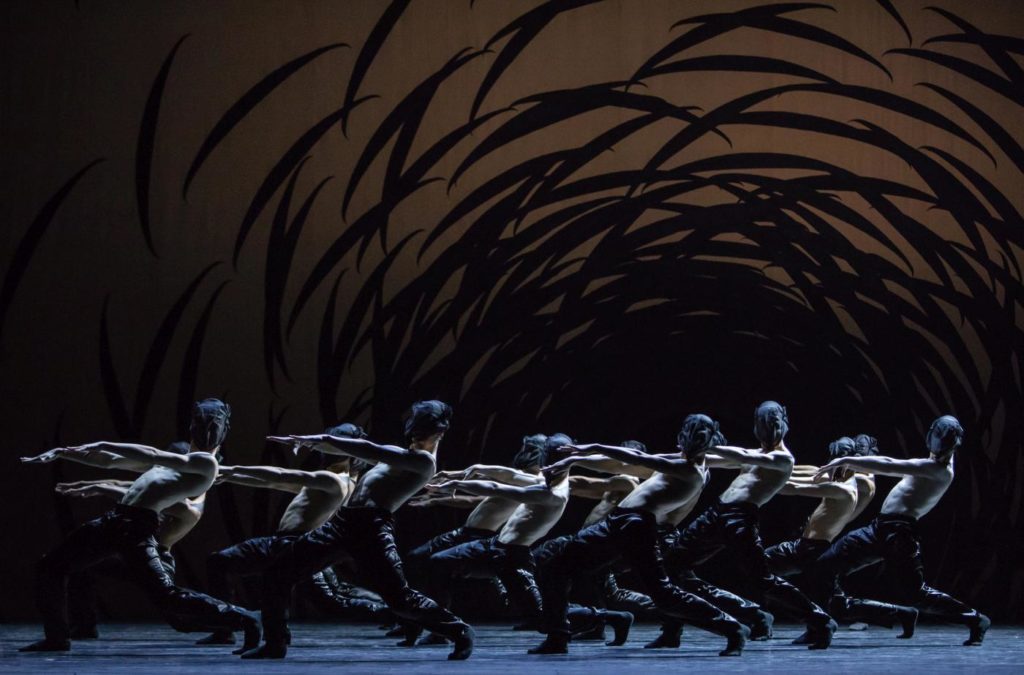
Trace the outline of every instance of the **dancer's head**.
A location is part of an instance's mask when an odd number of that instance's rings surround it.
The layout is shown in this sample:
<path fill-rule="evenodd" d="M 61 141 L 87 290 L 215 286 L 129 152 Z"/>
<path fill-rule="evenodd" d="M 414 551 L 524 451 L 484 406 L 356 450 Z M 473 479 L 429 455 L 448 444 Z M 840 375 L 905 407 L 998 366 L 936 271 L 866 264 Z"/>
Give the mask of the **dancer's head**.
<path fill-rule="evenodd" d="M 190 440 L 193 447 L 197 450 L 204 452 L 215 452 L 226 438 L 230 425 L 231 410 L 229 405 L 215 398 L 208 398 L 195 403 L 192 410 L 190 429 Z"/>
<path fill-rule="evenodd" d="M 367 466 L 372 466 L 362 460 L 346 456 L 332 454 L 324 451 L 322 445 L 318 445 L 316 449 L 319 457 L 319 468 L 337 473 L 347 473 L 354 478 Z M 325 429 L 324 433 L 331 436 L 354 439 L 366 439 L 367 435 L 363 428 L 353 423 L 345 423 Z"/>
<path fill-rule="evenodd" d="M 956 418 L 951 415 L 944 415 L 933 421 L 926 438 L 927 447 L 930 454 L 939 458 L 947 458 L 961 445 L 964 433 L 962 426 Z"/>
<path fill-rule="evenodd" d="M 187 455 L 190 450 L 190 443 L 183 441 L 175 441 L 168 445 L 164 450 L 166 452 L 182 455 Z"/>
<path fill-rule="evenodd" d="M 639 441 L 635 440 L 626 440 L 619 443 L 620 447 L 625 447 L 640 451 L 641 452 L 647 453 L 647 448 L 645 444 Z"/>
<path fill-rule="evenodd" d="M 408 442 L 427 442 L 438 440 L 449 428 L 453 414 L 452 408 L 446 403 L 436 400 L 426 400 L 415 402 L 405 416 L 404 429 L 404 434 Z"/>
<path fill-rule="evenodd" d="M 325 430 L 325 434 L 344 438 L 359 439 L 365 439 L 368 435 L 362 427 L 352 423 L 343 423 L 336 426 L 330 427 Z"/>
<path fill-rule="evenodd" d="M 877 456 L 879 452 L 878 441 L 875 437 L 865 434 L 859 434 L 854 438 L 855 448 L 855 455 L 859 457 L 864 457 Z"/>
<path fill-rule="evenodd" d="M 855 456 L 857 448 L 855 440 L 849 437 L 844 436 L 837 439 L 829 444 L 828 451 L 830 460 L 832 460 L 844 457 Z"/>
<path fill-rule="evenodd" d="M 764 449 L 771 450 L 777 447 L 783 440 L 788 431 L 788 417 L 785 407 L 774 401 L 765 401 L 756 408 L 754 424 L 754 434 Z"/>
<path fill-rule="evenodd" d="M 576 441 L 564 433 L 556 433 L 547 437 L 544 446 L 544 459 L 545 465 L 550 465 L 558 456 L 558 449 L 564 446 L 575 444 Z M 568 474 L 570 467 L 565 467 L 565 469 L 558 471 L 545 473 L 545 478 L 549 485 L 559 481 Z"/>
<path fill-rule="evenodd" d="M 521 449 L 517 452 L 513 458 L 512 463 L 513 468 L 523 471 L 535 472 L 547 464 L 546 459 L 545 445 L 548 437 L 543 434 L 534 434 L 523 437 Z"/>
<path fill-rule="evenodd" d="M 677 436 L 677 446 L 684 457 L 691 459 L 699 459 L 715 444 L 716 434 L 720 435 L 719 430 L 719 424 L 708 416 L 703 414 L 690 414 L 685 419 L 680 431 Z"/>

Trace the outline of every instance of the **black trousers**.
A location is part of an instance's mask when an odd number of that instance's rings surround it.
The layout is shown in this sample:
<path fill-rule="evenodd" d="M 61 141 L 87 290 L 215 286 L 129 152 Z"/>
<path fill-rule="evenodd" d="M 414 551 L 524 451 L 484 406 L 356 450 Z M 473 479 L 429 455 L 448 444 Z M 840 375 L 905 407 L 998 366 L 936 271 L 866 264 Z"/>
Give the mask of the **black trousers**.
<path fill-rule="evenodd" d="M 313 575 L 304 585 L 306 595 L 318 611 L 329 617 L 349 621 L 378 622 L 390 621 L 394 618 L 381 598 L 375 594 L 347 583 L 339 579 L 330 566 Z"/>
<path fill-rule="evenodd" d="M 762 618 L 760 605 L 712 584 L 697 576 L 691 567 L 687 565 L 680 554 L 682 549 L 678 544 L 681 533 L 678 527 L 659 527 L 660 543 L 666 567 L 673 582 L 685 591 L 700 597 L 748 626 L 760 623 Z"/>
<path fill-rule="evenodd" d="M 811 627 L 818 628 L 830 620 L 827 614 L 796 587 L 771 572 L 759 532 L 759 507 L 755 504 L 743 502 L 725 504 L 717 501 L 681 532 L 666 555 L 682 568 L 692 568 L 725 551 L 739 563 L 769 609 L 786 612 L 805 621 Z"/>
<path fill-rule="evenodd" d="M 82 571 L 71 574 L 68 580 L 68 610 L 72 630 L 82 633 L 91 633 L 96 631 L 98 623 L 98 605 L 95 587 L 98 576 L 111 577 L 115 576 L 124 577 L 126 571 L 123 563 L 118 558 L 110 558 Z M 158 543 L 156 550 L 160 561 L 167 574 L 173 582 L 176 574 L 176 562 L 169 548 Z"/>
<path fill-rule="evenodd" d="M 734 634 L 740 627 L 734 619 L 700 598 L 685 592 L 670 582 L 662 562 L 654 514 L 640 510 L 617 508 L 604 519 L 578 532 L 542 565 L 540 572 L 545 631 L 549 634 L 570 635 L 570 627 L 567 616 L 568 598 L 574 577 L 582 572 L 606 569 L 620 559 L 625 559 L 641 579 L 660 613 L 721 634 Z"/>
<path fill-rule="evenodd" d="M 656 612 L 655 604 L 648 595 L 619 587 L 615 571 L 624 571 L 610 566 L 599 571 L 581 573 L 574 578 L 572 591 L 576 599 L 582 606 L 627 611 L 640 615 L 650 614 Z M 550 559 L 561 551 L 572 539 L 574 535 L 563 535 L 538 544 L 532 549 L 537 568 L 541 569 Z"/>
<path fill-rule="evenodd" d="M 209 590 L 214 596 L 234 601 L 236 597 L 230 580 L 231 576 L 240 577 L 261 574 L 271 566 L 275 558 L 287 549 L 288 545 L 298 537 L 300 533 L 282 533 L 277 535 L 254 537 L 216 552 L 209 554 L 206 561 Z"/>
<path fill-rule="evenodd" d="M 839 538 L 818 558 L 814 572 L 814 585 L 816 597 L 831 597 L 837 595 L 837 584 L 841 577 L 873 564 L 884 561 L 888 573 L 896 576 L 896 585 L 901 596 L 901 602 L 948 621 L 971 625 L 978 612 L 948 595 L 925 584 L 922 559 L 917 527 L 917 520 L 908 516 L 881 514 L 866 526 L 852 531 Z"/>
<path fill-rule="evenodd" d="M 496 535 L 486 539 L 479 539 L 460 544 L 434 553 L 429 558 L 428 567 L 431 578 L 431 589 L 437 599 L 446 607 L 450 602 L 451 580 L 458 578 L 497 578 L 505 587 L 515 607 L 526 617 L 539 619 L 541 615 L 541 595 L 535 579 L 535 564 L 532 552 L 528 546 L 507 545 L 500 542 Z"/>
<path fill-rule="evenodd" d="M 802 538 L 779 543 L 768 548 L 765 552 L 769 568 L 774 575 L 789 577 L 805 573 L 830 546 L 829 540 Z"/>
<path fill-rule="evenodd" d="M 820 556 L 829 549 L 831 543 L 825 540 L 801 538 L 774 545 L 765 551 L 771 568 L 774 574 L 788 577 L 813 573 Z M 867 599 L 855 598 L 845 595 L 837 579 L 828 605 L 830 613 L 838 620 L 851 623 L 859 621 L 870 624 L 891 627 L 899 620 L 899 613 L 904 607 Z"/>
<path fill-rule="evenodd" d="M 492 538 L 495 534 L 494 531 L 463 526 L 443 533 L 436 536 L 406 553 L 403 558 L 409 579 L 415 584 L 426 585 L 431 583 L 431 577 L 429 573 L 431 556 L 441 551 L 469 542 Z"/>
<path fill-rule="evenodd" d="M 352 558 L 366 587 L 378 593 L 394 614 L 400 618 L 446 637 L 458 637 L 465 626 L 463 622 L 429 598 L 409 587 L 395 543 L 393 514 L 384 509 L 367 507 L 342 507 L 331 519 L 316 529 L 291 540 L 264 575 L 263 622 L 267 643 L 284 643 L 287 632 L 287 615 L 291 589 L 295 583 L 341 559 Z"/>
<path fill-rule="evenodd" d="M 42 558 L 37 565 L 36 584 L 37 604 L 43 617 L 46 639 L 56 641 L 67 641 L 69 632 L 67 583 L 69 576 L 84 571 L 109 558 L 118 557 L 124 562 L 129 578 L 143 589 L 175 630 L 187 632 L 218 629 L 241 630 L 250 619 L 244 610 L 204 594 L 177 586 L 163 565 L 154 536 L 158 527 L 158 515 L 150 510 L 118 504 L 113 510 L 76 528 L 53 550 Z"/>

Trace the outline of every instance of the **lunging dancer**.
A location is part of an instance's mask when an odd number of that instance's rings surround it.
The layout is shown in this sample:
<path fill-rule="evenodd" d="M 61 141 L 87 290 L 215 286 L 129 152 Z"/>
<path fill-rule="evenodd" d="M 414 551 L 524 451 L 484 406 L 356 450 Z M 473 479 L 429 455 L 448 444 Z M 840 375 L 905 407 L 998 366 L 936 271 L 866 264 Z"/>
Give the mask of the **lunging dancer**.
<path fill-rule="evenodd" d="M 714 586 L 696 575 L 690 567 L 669 555 L 673 545 L 679 535 L 678 526 L 691 512 L 696 505 L 703 491 L 703 485 L 700 490 L 694 491 L 687 500 L 675 509 L 658 515 L 657 520 L 660 548 L 670 581 L 686 592 L 698 596 L 744 624 L 752 631 L 748 640 L 766 640 L 771 637 L 773 620 L 772 615 L 762 610 L 759 605 L 723 589 Z M 600 472 L 628 474 L 636 478 L 650 479 L 656 472 L 647 467 L 630 465 L 604 457 L 591 456 L 566 460 L 574 462 L 576 466 Z M 681 643 L 683 623 L 672 620 L 665 620 L 661 633 L 656 639 L 646 644 L 644 648 L 678 648 Z M 547 555 L 536 554 L 540 566 L 563 542 L 565 537 L 545 542 L 540 548 L 553 550 Z M 626 441 L 621 446 L 647 452 L 644 445 L 636 441 Z M 725 444 L 724 436 L 716 430 L 710 445 Z M 648 597 L 633 592 L 633 600 L 641 602 Z M 705 487 L 710 476 L 706 469 L 702 468 Z M 691 459 L 696 462 L 701 459 L 695 454 Z M 679 455 L 659 455 L 671 458 Z M 588 519 L 588 525 L 597 521 Z M 574 581 L 574 587 L 579 580 L 578 576 Z M 655 609 L 652 602 L 649 609 Z"/>
<path fill-rule="evenodd" d="M 708 455 L 708 465 L 715 467 L 740 467 L 740 473 L 714 504 L 682 531 L 666 555 L 691 568 L 709 560 L 719 553 L 727 551 L 735 557 L 770 609 L 781 609 L 806 621 L 810 649 L 827 649 L 837 625 L 828 614 L 790 583 L 770 572 L 759 532 L 759 510 L 788 482 L 793 466 L 793 456 L 782 441 L 788 430 L 788 421 L 785 409 L 773 400 L 758 405 L 755 414 L 754 432 L 761 448 L 747 449 L 729 446 L 715 446 Z"/>
<path fill-rule="evenodd" d="M 774 545 L 766 550 L 769 567 L 774 574 L 785 577 L 800 575 L 812 571 L 816 561 L 843 529 L 865 509 L 874 494 L 874 479 L 870 474 L 858 473 L 848 468 L 832 471 L 827 482 L 813 482 L 812 477 L 819 467 L 798 466 L 787 484 L 780 489 L 779 494 L 817 498 L 821 500 L 809 518 L 800 538 Z M 846 596 L 836 583 L 836 591 L 829 604 L 829 610 L 836 619 L 851 622 L 861 621 L 890 628 L 898 623 L 903 628 L 899 638 L 907 639 L 913 636 L 918 618 L 918 611 L 912 608 Z M 829 458 L 877 455 L 877 440 L 862 433 L 855 440 L 845 436 L 829 444 Z M 803 636 L 794 643 L 805 643 L 808 637 Z"/>
<path fill-rule="evenodd" d="M 100 572 L 106 576 L 123 575 L 125 568 L 118 558 L 111 558 L 84 571 L 72 574 L 68 581 L 68 604 L 70 623 L 70 636 L 71 640 L 94 639 L 99 638 L 95 582 L 96 573 Z M 160 563 L 171 580 L 176 582 L 176 561 L 171 548 L 189 533 L 198 523 L 204 513 L 206 493 L 198 496 L 184 499 L 169 506 L 159 513 L 159 530 L 155 533 L 156 550 Z M 108 478 L 56 484 L 55 490 L 66 497 L 77 498 L 102 497 L 118 502 L 123 499 L 132 481 Z M 190 445 L 186 442 L 176 442 L 168 446 L 165 451 L 183 455 L 188 454 Z"/>
<path fill-rule="evenodd" d="M 275 535 L 254 537 L 209 555 L 206 562 L 209 591 L 217 597 L 234 600 L 230 580 L 230 576 L 249 576 L 261 573 L 270 567 L 276 555 L 285 549 L 291 540 L 318 527 L 328 520 L 349 497 L 355 487 L 355 478 L 349 475 L 350 458 L 345 457 L 314 472 L 270 466 L 221 466 L 217 482 L 227 482 L 251 487 L 280 490 L 296 494 L 280 518 Z M 325 433 L 335 437 L 365 439 L 366 433 L 357 425 L 346 423 L 328 429 Z M 356 601 L 357 611 L 364 610 L 366 614 L 360 618 L 383 617 L 386 613 L 382 605 L 366 601 Z M 235 641 L 231 632 L 219 631 L 199 640 L 197 644 L 231 644 Z M 314 589 L 334 597 L 323 578 L 313 580 Z M 343 599 L 339 609 L 349 617 L 353 609 Z M 319 570 L 314 576 L 324 576 Z"/>
<path fill-rule="evenodd" d="M 168 507 L 185 499 L 203 494 L 214 482 L 218 468 L 216 454 L 229 429 L 230 407 L 216 399 L 207 399 L 195 404 L 192 413 L 190 453 L 181 455 L 135 444 L 99 442 L 81 446 L 56 448 L 33 458 L 21 458 L 26 462 L 44 463 L 58 459 L 83 459 L 94 465 L 106 458 L 120 459 L 127 465 L 151 467 L 135 480 L 113 510 L 74 529 L 59 546 L 43 557 L 37 567 L 36 593 L 39 608 L 44 620 L 45 639 L 24 647 L 19 651 L 66 651 L 70 649 L 67 609 L 67 581 L 70 574 L 85 570 L 107 558 L 118 556 L 124 561 L 133 580 L 138 583 L 177 630 L 244 630 L 247 646 L 258 644 L 260 627 L 257 617 L 252 613 L 201 593 L 176 586 L 160 561 L 155 535 L 159 528 L 159 513 Z"/>
<path fill-rule="evenodd" d="M 243 658 L 283 658 L 287 651 L 287 612 L 292 586 L 298 581 L 340 559 L 351 557 L 367 587 L 379 594 L 400 619 L 420 625 L 455 642 L 448 659 L 467 659 L 472 652 L 474 633 L 471 627 L 427 597 L 408 586 L 394 540 L 394 512 L 429 481 L 436 474 L 436 454 L 441 438 L 449 427 L 452 414 L 451 406 L 439 401 L 421 401 L 413 404 L 403 429 L 410 448 L 377 444 L 367 440 L 324 435 L 271 437 L 267 440 L 306 446 L 320 446 L 321 451 L 345 455 L 378 463 L 362 477 L 351 499 L 321 526 L 290 541 L 264 576 L 263 610 L 262 618 L 267 640 L 264 645 L 243 654 Z"/>
<path fill-rule="evenodd" d="M 435 553 L 430 557 L 428 569 L 434 580 L 434 586 L 440 595 L 450 584 L 452 579 L 462 577 L 498 577 L 507 589 L 514 605 L 530 620 L 537 624 L 541 618 L 541 596 L 535 578 L 535 563 L 530 547 L 547 534 L 563 514 L 569 498 L 568 468 L 539 475 L 549 453 L 573 441 L 566 434 L 553 434 L 546 439 L 543 455 L 537 456 L 537 463 L 527 467 L 527 472 L 513 471 L 503 467 L 487 467 L 475 472 L 490 476 L 495 480 L 446 480 L 426 487 L 433 491 L 443 493 L 457 490 L 486 497 L 498 497 L 514 501 L 519 505 L 499 533 L 490 539 L 469 542 Z M 634 617 L 630 613 L 576 607 L 571 619 L 591 625 L 607 623 L 613 626 L 615 638 L 609 645 L 622 645 L 626 640 Z M 508 480 L 517 484 L 503 484 L 499 480 Z"/>
<path fill-rule="evenodd" d="M 520 505 L 519 501 L 497 496 L 458 496 L 450 494 L 441 494 L 435 491 L 422 498 L 411 500 L 409 505 L 426 506 L 466 503 L 473 506 L 463 526 L 438 535 L 408 552 L 403 558 L 410 575 L 415 581 L 429 582 L 427 571 L 430 558 L 434 553 L 469 542 L 493 538 Z M 433 479 L 469 479 L 479 477 L 493 477 L 497 471 L 504 470 L 503 475 L 511 480 L 518 478 L 517 473 L 523 474 L 526 479 L 518 482 L 523 485 L 536 483 L 544 454 L 544 447 L 548 437 L 542 433 L 523 437 L 522 447 L 512 459 L 513 473 L 506 467 L 476 464 L 459 471 L 440 471 Z M 502 595 L 507 592 L 500 580 L 495 579 Z"/>
<path fill-rule="evenodd" d="M 905 603 L 927 614 L 967 626 L 970 632 L 964 646 L 980 646 L 991 622 L 985 615 L 925 583 L 917 526 L 918 520 L 932 510 L 951 484 L 954 476 L 954 456 L 963 439 L 963 429 L 956 417 L 945 415 L 936 419 L 929 429 L 926 439 L 927 458 L 900 459 L 883 456 L 867 457 L 839 457 L 820 468 L 815 476 L 825 476 L 837 470 L 854 470 L 902 478 L 886 497 L 879 515 L 867 526 L 854 530 L 839 538 L 818 559 L 815 571 L 819 597 L 832 596 L 838 578 L 869 565 L 885 560 L 887 574 L 895 575 Z"/>
<path fill-rule="evenodd" d="M 680 454 L 675 457 L 651 455 L 632 448 L 593 444 L 569 446 L 567 450 L 574 454 L 550 467 L 548 471 L 561 471 L 584 455 L 600 454 L 608 458 L 653 469 L 656 473 L 625 497 L 607 517 L 577 533 L 541 570 L 541 582 L 547 638 L 529 653 L 538 654 L 566 654 L 571 634 L 567 617 L 568 596 L 573 579 L 578 573 L 605 568 L 623 557 L 640 577 L 659 612 L 727 637 L 728 643 L 721 656 L 740 655 L 750 630 L 732 617 L 700 598 L 685 592 L 670 582 L 663 565 L 658 542 L 657 519 L 688 501 L 703 488 L 706 472 L 703 458 L 717 429 L 717 424 L 705 415 L 690 415 L 686 419 L 679 437 Z"/>

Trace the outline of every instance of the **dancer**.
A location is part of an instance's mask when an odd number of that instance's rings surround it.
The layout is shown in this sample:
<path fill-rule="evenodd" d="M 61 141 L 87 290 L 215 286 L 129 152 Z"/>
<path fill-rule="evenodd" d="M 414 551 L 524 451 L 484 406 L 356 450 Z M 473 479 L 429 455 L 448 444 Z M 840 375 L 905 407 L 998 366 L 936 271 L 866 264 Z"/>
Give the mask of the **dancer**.
<path fill-rule="evenodd" d="M 445 480 L 437 484 L 428 484 L 428 490 L 443 493 L 458 490 L 486 497 L 499 497 L 517 502 L 518 506 L 499 533 L 492 538 L 465 543 L 433 554 L 429 561 L 429 569 L 439 593 L 449 586 L 451 579 L 459 577 L 498 577 L 507 589 L 515 605 L 530 619 L 536 622 L 541 619 L 541 597 L 534 577 L 535 565 L 530 547 L 548 533 L 564 512 L 569 496 L 568 470 L 547 472 L 541 477 L 540 470 L 550 452 L 573 441 L 566 434 L 554 434 L 545 441 L 543 452 L 527 470 L 534 472 L 525 476 L 512 474 L 501 467 L 491 467 L 486 473 L 510 476 L 521 483 L 531 480 L 531 485 L 509 485 L 490 480 Z M 633 614 L 585 608 L 575 608 L 573 619 L 591 624 L 598 621 L 611 624 L 616 634 L 611 646 L 624 644 L 633 620 Z"/>
<path fill-rule="evenodd" d="M 270 466 L 222 466 L 216 482 L 227 482 L 250 487 L 281 490 L 295 494 L 280 518 L 275 535 L 254 537 L 209 555 L 206 561 L 208 582 L 211 593 L 217 597 L 234 601 L 229 576 L 252 576 L 269 568 L 277 554 L 286 548 L 290 540 L 325 523 L 349 497 L 354 489 L 356 478 L 350 475 L 350 458 L 345 457 L 326 466 L 321 470 L 307 471 Z M 336 437 L 360 439 L 367 436 L 357 424 L 345 423 L 326 430 L 326 434 Z M 219 631 L 199 640 L 197 644 L 233 644 L 235 637 L 228 631 Z M 313 581 L 314 588 L 323 593 L 335 604 L 337 600 L 324 577 L 318 570 Z M 354 603 L 375 618 L 382 618 L 386 611 L 380 604 L 362 602 Z M 348 602 L 338 607 L 348 617 L 353 611 Z M 320 452 L 321 457 L 335 457 Z"/>
<path fill-rule="evenodd" d="M 685 562 L 670 554 L 679 535 L 678 525 L 688 516 L 696 504 L 710 476 L 705 469 L 703 485 L 677 508 L 658 515 L 657 520 L 660 548 L 670 581 L 686 592 L 698 596 L 744 624 L 751 630 L 748 640 L 768 640 L 772 634 L 773 616 L 765 611 L 757 604 L 723 589 L 717 587 L 698 577 Z M 628 465 L 606 457 L 590 457 L 566 459 L 577 466 L 600 472 L 621 472 L 649 480 L 655 472 L 646 467 Z M 666 617 L 664 621 L 661 634 L 654 640 L 646 644 L 644 648 L 679 648 L 684 624 Z M 623 446 L 647 452 L 644 444 L 634 441 L 626 441 Z M 711 445 L 725 444 L 724 436 L 716 430 Z M 558 546 L 559 540 L 544 543 L 543 547 Z M 678 454 L 658 456 L 669 458 L 678 457 Z M 538 556 L 538 564 L 547 557 Z"/>
<path fill-rule="evenodd" d="M 686 593 L 670 582 L 662 564 L 657 533 L 657 518 L 679 507 L 702 489 L 706 474 L 703 458 L 718 425 L 705 415 L 691 415 L 686 418 L 679 439 L 680 455 L 673 457 L 652 455 L 630 448 L 594 444 L 569 446 L 567 450 L 574 454 L 546 470 L 557 471 L 577 459 L 574 455 L 602 454 L 608 458 L 653 469 L 656 473 L 632 492 L 603 520 L 580 531 L 543 568 L 541 578 L 547 638 L 529 653 L 538 654 L 567 654 L 570 632 L 566 613 L 572 579 L 581 572 L 604 568 L 622 558 L 631 564 L 633 571 L 639 575 L 659 612 L 727 637 L 728 643 L 721 656 L 740 655 L 750 630 L 722 611 L 696 596 Z"/>
<path fill-rule="evenodd" d="M 873 476 L 844 469 L 833 471 L 828 482 L 812 482 L 811 477 L 818 467 L 799 467 L 803 476 L 794 475 L 780 491 L 779 495 L 793 495 L 822 499 L 808 520 L 801 538 L 774 545 L 765 551 L 769 566 L 774 574 L 789 577 L 808 572 L 820 556 L 849 523 L 866 507 L 874 493 Z M 828 608 L 835 618 L 850 622 L 861 621 L 890 628 L 899 623 L 903 631 L 898 637 L 906 640 L 913 636 L 919 614 L 917 609 L 845 596 L 838 584 Z M 829 444 L 830 459 L 851 456 L 877 455 L 877 440 L 862 433 L 855 440 L 845 436 Z M 803 636 L 794 641 L 799 644 L 808 637 Z"/>
<path fill-rule="evenodd" d="M 520 506 L 520 502 L 500 496 L 480 497 L 475 495 L 469 498 L 474 507 L 463 526 L 436 536 L 410 551 L 405 558 L 408 568 L 422 571 L 434 553 L 468 542 L 492 538 L 502 527 L 515 510 Z M 539 434 L 524 437 L 521 448 L 513 458 L 514 472 L 505 467 L 475 464 L 461 471 L 441 471 L 431 480 L 444 479 L 467 479 L 477 477 L 493 477 L 499 474 L 507 482 L 515 481 L 521 485 L 540 483 L 539 468 L 547 436 Z M 418 500 L 423 506 L 444 503 L 460 499 L 452 494 L 445 495 L 431 490 L 428 500 Z M 536 473 L 530 473 L 536 466 Z"/>
<path fill-rule="evenodd" d="M 111 558 L 87 570 L 72 574 L 68 581 L 68 606 L 70 622 L 69 636 L 73 640 L 99 638 L 95 584 L 95 576 L 98 571 L 107 576 L 124 573 L 124 567 L 117 558 Z M 206 493 L 194 498 L 188 498 L 167 507 L 159 515 L 159 528 L 155 535 L 157 556 L 169 578 L 174 582 L 176 573 L 176 562 L 171 549 L 197 525 L 204 511 Z M 54 488 L 61 495 L 73 498 L 101 497 L 120 502 L 131 485 L 131 481 L 108 478 L 104 479 L 59 483 Z M 164 451 L 184 455 L 189 451 L 189 443 L 176 442 L 167 447 Z"/>
<path fill-rule="evenodd" d="M 410 500 L 409 504 L 415 506 L 452 505 L 473 507 L 463 526 L 438 535 L 408 552 L 404 558 L 405 566 L 413 583 L 418 585 L 431 583 L 427 573 L 430 557 L 435 553 L 465 543 L 494 537 L 518 507 L 520 502 L 502 497 L 459 496 L 428 492 L 426 496 Z M 499 475 L 518 484 L 533 484 L 539 482 L 539 459 L 543 454 L 543 449 L 548 437 L 542 433 L 523 437 L 522 446 L 512 460 L 514 472 L 505 467 L 476 464 L 459 471 L 439 471 L 433 479 L 465 479 Z M 387 632 L 388 637 L 405 636 L 398 646 L 414 646 L 421 631 L 412 625 L 404 625 Z M 495 576 L 492 580 L 503 603 L 507 603 L 507 590 L 499 578 Z M 533 467 L 537 467 L 537 471 L 529 472 Z M 432 637 L 431 642 L 438 641 Z"/>
<path fill-rule="evenodd" d="M 405 435 L 410 448 L 377 444 L 365 439 L 355 439 L 324 435 L 271 437 L 267 440 L 306 446 L 321 446 L 322 451 L 350 456 L 377 463 L 360 481 L 350 501 L 320 527 L 288 541 L 284 550 L 264 576 L 263 610 L 262 617 L 267 639 L 264 645 L 243 654 L 243 658 L 283 658 L 287 652 L 287 614 L 290 591 L 295 582 L 340 559 L 351 556 L 370 589 L 378 593 L 399 618 L 420 625 L 453 641 L 455 646 L 448 659 L 467 659 L 472 653 L 474 632 L 470 626 L 407 584 L 394 539 L 394 512 L 436 474 L 436 454 L 441 438 L 449 427 L 452 414 L 450 406 L 439 401 L 420 401 L 413 405 L 405 423 Z"/>
<path fill-rule="evenodd" d="M 259 644 L 260 623 L 254 614 L 201 593 L 176 586 L 160 562 L 155 537 L 159 527 L 159 513 L 168 507 L 187 498 L 203 494 L 213 483 L 218 471 L 217 452 L 228 431 L 230 408 L 218 399 L 206 399 L 195 404 L 192 413 L 190 452 L 184 456 L 134 444 L 99 442 L 81 446 L 56 448 L 33 458 L 21 458 L 25 462 L 43 463 L 59 459 L 106 461 L 113 465 L 149 467 L 129 488 L 113 510 L 74 529 L 59 546 L 43 557 L 37 567 L 37 601 L 44 620 L 45 639 L 24 647 L 19 651 L 68 651 L 70 647 L 67 611 L 67 582 L 69 575 L 86 569 L 107 558 L 119 556 L 129 569 L 130 574 L 178 630 L 244 630 L 246 645 Z"/>
<path fill-rule="evenodd" d="M 822 466 L 815 475 L 826 476 L 838 470 L 854 470 L 902 478 L 886 497 L 879 515 L 868 525 L 843 535 L 822 554 L 816 564 L 815 575 L 821 598 L 833 594 L 837 578 L 867 566 L 885 560 L 887 573 L 895 575 L 905 602 L 921 611 L 969 627 L 969 636 L 963 646 L 980 646 L 991 623 L 987 616 L 925 583 L 917 524 L 918 520 L 931 511 L 948 489 L 954 477 L 954 454 L 963 442 L 963 429 L 956 417 L 945 415 L 936 419 L 929 428 L 926 439 L 927 458 L 899 459 L 884 456 L 866 457 L 839 457 Z"/>
<path fill-rule="evenodd" d="M 760 448 L 746 449 L 729 446 L 715 446 L 706 458 L 711 467 L 740 467 L 740 473 L 714 504 L 682 531 L 666 555 L 690 568 L 708 561 L 721 552 L 728 551 L 739 563 L 771 609 L 779 608 L 801 618 L 806 622 L 811 649 L 827 649 L 837 625 L 828 614 L 790 583 L 770 573 L 759 533 L 759 510 L 788 482 L 793 466 L 793 457 L 783 440 L 788 430 L 788 421 L 785 409 L 775 401 L 766 401 L 758 406 L 755 412 L 754 433 L 760 443 Z"/>

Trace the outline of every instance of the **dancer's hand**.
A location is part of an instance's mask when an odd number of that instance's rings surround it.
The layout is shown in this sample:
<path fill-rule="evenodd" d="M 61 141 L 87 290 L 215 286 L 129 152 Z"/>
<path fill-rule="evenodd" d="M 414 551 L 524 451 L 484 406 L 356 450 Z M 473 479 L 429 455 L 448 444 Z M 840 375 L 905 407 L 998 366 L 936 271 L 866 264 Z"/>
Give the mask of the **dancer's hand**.
<path fill-rule="evenodd" d="M 20 460 L 22 463 L 33 464 L 43 464 L 52 462 L 76 449 L 69 447 L 59 447 L 44 452 L 36 456 L 26 457 L 21 457 Z"/>
<path fill-rule="evenodd" d="M 812 482 L 827 482 L 830 478 L 831 472 L 846 465 L 848 458 L 837 458 L 824 465 L 817 469 L 812 478 Z"/>
<path fill-rule="evenodd" d="M 578 456 L 600 454 L 601 451 L 598 444 L 572 444 L 560 446 L 557 451 L 572 456 Z"/>
<path fill-rule="evenodd" d="M 265 438 L 267 442 L 293 445 L 293 454 L 297 455 L 300 449 L 305 448 L 310 449 L 314 449 L 316 445 L 324 439 L 325 435 L 290 435 L 286 436 L 269 436 Z"/>
<path fill-rule="evenodd" d="M 428 492 L 440 494 L 453 494 L 458 487 L 458 481 L 451 480 L 445 481 L 435 484 L 428 483 L 425 488 Z"/>

